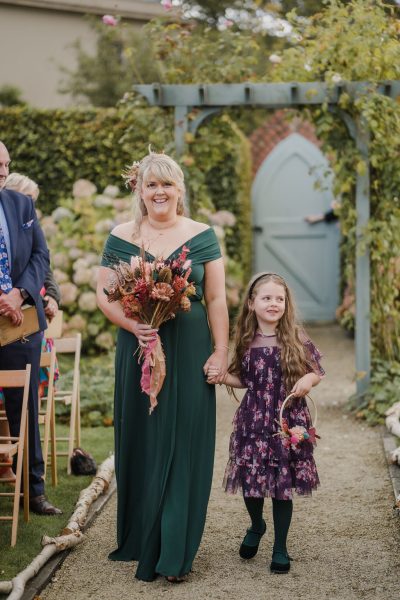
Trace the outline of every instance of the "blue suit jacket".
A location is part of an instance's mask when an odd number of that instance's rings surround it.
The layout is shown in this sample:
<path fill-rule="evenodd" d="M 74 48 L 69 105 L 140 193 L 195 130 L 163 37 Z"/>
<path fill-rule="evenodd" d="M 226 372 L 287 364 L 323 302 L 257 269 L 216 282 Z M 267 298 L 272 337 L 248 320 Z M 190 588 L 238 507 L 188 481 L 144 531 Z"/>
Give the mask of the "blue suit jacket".
<path fill-rule="evenodd" d="M 49 253 L 45 239 L 37 218 L 33 202 L 30 197 L 11 190 L 3 189 L 0 196 L 9 230 L 11 251 L 11 278 L 13 287 L 23 288 L 28 292 L 37 308 L 40 329 L 44 330 L 47 326 L 43 305 L 40 295 L 40 291 L 43 286 L 45 278 L 49 269 Z"/>

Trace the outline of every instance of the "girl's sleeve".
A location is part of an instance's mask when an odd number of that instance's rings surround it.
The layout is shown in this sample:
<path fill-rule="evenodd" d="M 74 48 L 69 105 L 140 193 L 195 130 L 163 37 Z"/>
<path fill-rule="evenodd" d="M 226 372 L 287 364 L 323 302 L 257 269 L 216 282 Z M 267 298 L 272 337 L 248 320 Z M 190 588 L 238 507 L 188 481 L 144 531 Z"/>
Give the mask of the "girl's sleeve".
<path fill-rule="evenodd" d="M 320 363 L 322 355 L 318 349 L 313 343 L 310 339 L 307 339 L 303 342 L 304 346 L 307 360 L 308 372 L 313 372 L 319 376 L 322 377 L 326 374 Z"/>

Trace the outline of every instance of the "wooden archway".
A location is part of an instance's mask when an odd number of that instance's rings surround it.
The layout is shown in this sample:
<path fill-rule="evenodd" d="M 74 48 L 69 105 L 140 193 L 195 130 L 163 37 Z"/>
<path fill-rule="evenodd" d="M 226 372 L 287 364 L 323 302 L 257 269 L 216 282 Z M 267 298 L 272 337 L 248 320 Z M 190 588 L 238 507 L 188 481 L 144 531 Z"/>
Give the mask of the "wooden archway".
<path fill-rule="evenodd" d="M 365 172 L 356 174 L 356 210 L 357 214 L 356 233 L 356 306 L 355 334 L 357 383 L 357 393 L 362 394 L 368 386 L 370 380 L 371 364 L 370 288 L 370 255 L 368 245 L 363 243 L 363 233 L 370 217 L 369 133 L 364 122 L 353 119 L 350 115 L 339 108 L 338 101 L 344 91 L 353 99 L 366 94 L 372 89 L 376 92 L 395 99 L 400 96 L 400 81 L 386 81 L 378 85 L 367 82 L 345 82 L 333 86 L 322 82 L 290 83 L 187 84 L 167 84 L 137 85 L 133 88 L 146 98 L 150 105 L 164 107 L 175 107 L 175 145 L 178 156 L 183 153 L 185 145 L 185 134 L 189 132 L 195 134 L 202 122 L 226 108 L 235 107 L 263 107 L 267 109 L 288 108 L 300 108 L 305 106 L 326 104 L 345 124 L 367 166 Z M 187 117 L 193 109 L 197 109 L 196 118 L 192 120 Z"/>

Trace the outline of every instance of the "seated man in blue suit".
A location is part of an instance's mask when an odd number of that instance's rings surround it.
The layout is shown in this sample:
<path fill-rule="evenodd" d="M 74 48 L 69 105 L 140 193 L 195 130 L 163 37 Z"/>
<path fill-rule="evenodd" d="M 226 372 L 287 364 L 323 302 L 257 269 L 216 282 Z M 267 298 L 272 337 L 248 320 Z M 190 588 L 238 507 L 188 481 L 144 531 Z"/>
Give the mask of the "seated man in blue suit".
<path fill-rule="evenodd" d="M 29 415 L 29 463 L 30 509 L 37 514 L 46 515 L 62 514 L 60 509 L 56 508 L 45 497 L 43 480 L 44 468 L 38 422 L 38 390 L 42 332 L 47 326 L 40 291 L 49 268 L 49 254 L 43 233 L 37 220 L 32 198 L 14 191 L 3 189 L 9 170 L 10 158 L 6 147 L 0 140 L 0 314 L 9 318 L 12 324 L 19 325 L 23 319 L 21 307 L 25 301 L 36 306 L 41 331 L 28 336 L 27 341 L 18 341 L 0 348 L 0 370 L 15 369 L 24 369 L 29 362 L 32 366 L 28 405 Z M 19 434 L 22 397 L 22 389 L 4 389 L 6 411 L 12 437 Z"/>

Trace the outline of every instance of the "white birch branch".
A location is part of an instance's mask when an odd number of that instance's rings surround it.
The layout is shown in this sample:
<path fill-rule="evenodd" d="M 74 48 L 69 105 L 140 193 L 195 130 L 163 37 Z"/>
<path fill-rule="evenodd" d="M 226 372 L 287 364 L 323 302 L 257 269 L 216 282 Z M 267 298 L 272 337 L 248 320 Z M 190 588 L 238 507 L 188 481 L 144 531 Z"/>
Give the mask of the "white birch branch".
<path fill-rule="evenodd" d="M 6 581 L 0 582 L 0 593 L 4 594 L 9 593 L 8 600 L 20 600 L 24 592 L 25 588 L 27 582 L 36 575 L 52 556 L 66 549 L 70 549 L 83 542 L 84 536 L 81 530 L 86 520 L 88 513 L 90 507 L 97 498 L 108 489 L 114 470 L 114 455 L 104 461 L 99 467 L 96 475 L 91 483 L 88 487 L 81 491 L 75 510 L 70 519 L 67 525 L 60 536 L 53 538 L 44 535 L 41 541 L 43 548 L 39 555 L 21 572 L 10 581 Z"/>
<path fill-rule="evenodd" d="M 391 434 L 399 438 L 400 438 L 400 402 L 397 402 L 387 410 L 385 414 L 386 416 L 385 423 L 388 430 Z M 389 460 L 394 464 L 400 465 L 400 445 L 398 448 L 391 452 L 389 456 Z"/>

